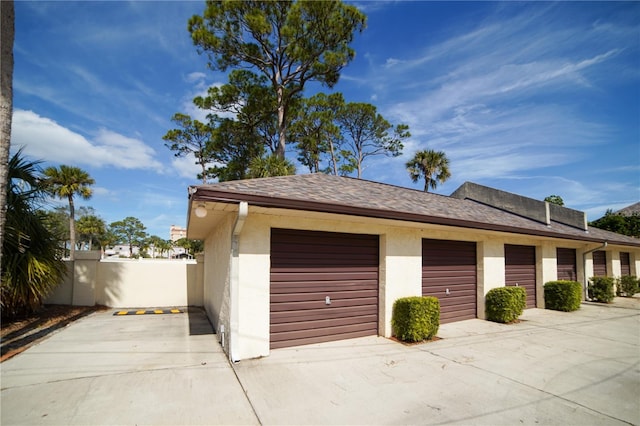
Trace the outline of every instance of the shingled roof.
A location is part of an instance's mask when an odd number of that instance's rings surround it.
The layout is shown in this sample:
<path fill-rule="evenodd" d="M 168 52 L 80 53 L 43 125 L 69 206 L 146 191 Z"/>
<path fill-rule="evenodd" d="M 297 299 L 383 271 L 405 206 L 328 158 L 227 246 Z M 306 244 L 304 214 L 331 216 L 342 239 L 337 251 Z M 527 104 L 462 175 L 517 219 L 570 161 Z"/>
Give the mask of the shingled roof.
<path fill-rule="evenodd" d="M 553 221 L 549 225 L 471 200 L 455 198 L 366 180 L 322 174 L 308 174 L 277 177 L 232 181 L 193 187 L 190 191 L 192 202 L 203 201 L 230 203 L 247 201 L 250 205 L 343 214 L 472 228 L 595 242 L 605 242 L 640 247 L 640 240 L 610 232 L 592 228 L 587 231 Z"/>
<path fill-rule="evenodd" d="M 640 202 L 638 202 L 631 205 L 617 211 L 616 213 L 619 214 L 626 216 L 630 216 L 634 214 L 640 214 Z"/>

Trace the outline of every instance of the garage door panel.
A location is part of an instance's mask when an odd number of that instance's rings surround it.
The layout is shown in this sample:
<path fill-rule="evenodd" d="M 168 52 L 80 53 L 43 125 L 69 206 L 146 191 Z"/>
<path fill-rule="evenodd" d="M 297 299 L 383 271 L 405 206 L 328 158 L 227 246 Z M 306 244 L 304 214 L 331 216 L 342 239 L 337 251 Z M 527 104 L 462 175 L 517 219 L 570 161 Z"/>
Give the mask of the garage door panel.
<path fill-rule="evenodd" d="M 472 304 L 475 308 L 476 299 L 476 295 L 474 294 L 472 295 L 464 295 L 449 297 L 440 298 L 440 305 L 442 309 L 442 307 L 449 308 L 453 311 L 463 309 L 463 306 L 467 306 L 471 307 Z"/>
<path fill-rule="evenodd" d="M 375 313 L 370 315 L 354 316 L 330 319 L 320 319 L 312 321 L 292 322 L 277 324 L 271 324 L 270 328 L 271 333 L 300 332 L 307 330 L 311 332 L 306 334 L 309 337 L 313 336 L 316 330 L 339 327 L 343 326 L 360 325 L 364 323 L 369 323 L 376 320 L 377 316 Z"/>
<path fill-rule="evenodd" d="M 271 240 L 271 301 L 270 306 L 271 348 L 285 347 L 358 336 L 378 334 L 378 318 L 379 236 L 368 235 L 272 229 Z M 330 299 L 330 305 L 325 304 L 327 295 Z"/>
<path fill-rule="evenodd" d="M 283 303 L 271 303 L 271 312 L 290 311 L 295 311 L 311 309 L 318 309 L 329 306 L 326 305 L 324 295 L 322 298 L 317 300 L 301 301 L 294 301 Z M 371 305 L 375 304 L 377 307 L 377 297 L 371 297 L 369 298 L 360 298 L 336 300 L 332 300 L 330 307 L 345 307 L 367 305 Z M 327 309 L 327 315 L 331 315 L 331 312 Z"/>
<path fill-rule="evenodd" d="M 426 291 L 428 292 L 423 291 L 423 296 L 431 296 L 440 298 L 441 306 L 444 301 L 451 300 L 462 297 L 471 297 L 476 298 L 476 289 L 468 289 L 462 290 L 456 289 L 453 293 L 452 291 L 447 295 L 445 291 L 438 292 Z"/>
<path fill-rule="evenodd" d="M 314 292 L 294 293 L 272 294 L 271 299 L 271 303 L 275 304 L 278 303 L 303 302 L 310 301 L 321 301 L 326 306 L 332 306 L 344 300 L 355 299 L 363 300 L 364 299 L 376 299 L 378 294 L 377 290 L 358 290 L 360 291 L 326 292 Z M 327 305 L 325 301 L 325 297 L 330 297 L 330 301 L 331 305 Z"/>
<path fill-rule="evenodd" d="M 374 331 L 368 323 L 358 323 L 356 324 L 340 325 L 318 328 L 312 329 L 294 330 L 286 332 L 276 333 L 272 333 L 272 341 L 274 342 L 298 339 L 305 339 L 322 337 L 326 337 L 339 334 L 370 331 Z"/>
<path fill-rule="evenodd" d="M 377 327 L 375 330 L 371 329 L 347 332 L 340 330 L 332 330 L 331 334 L 323 336 L 301 338 L 299 339 L 288 339 L 273 341 L 271 341 L 270 348 L 274 349 L 311 344 L 328 342 L 332 341 L 370 336 L 377 333 Z"/>
<path fill-rule="evenodd" d="M 476 275 L 474 271 L 470 270 L 469 265 L 459 266 L 452 267 L 440 267 L 430 266 L 429 271 L 429 276 L 432 278 L 442 277 L 450 279 L 453 273 L 457 278 L 458 276 L 458 281 L 475 281 Z M 471 265 L 475 268 L 475 264 Z"/>
<path fill-rule="evenodd" d="M 605 251 L 596 251 L 592 253 L 593 265 L 593 275 L 596 276 L 603 277 L 607 276 L 607 272 L 606 253 Z"/>
<path fill-rule="evenodd" d="M 557 276 L 559 280 L 577 280 L 577 272 L 576 251 L 575 249 L 561 248 L 557 248 L 556 252 L 557 256 Z"/>
<path fill-rule="evenodd" d="M 423 239 L 422 295 L 427 296 L 433 296 L 438 298 L 440 302 L 440 322 L 444 323 L 477 317 L 477 272 L 476 243 L 472 242 Z"/>
<path fill-rule="evenodd" d="M 525 288 L 526 292 L 526 308 L 532 308 L 536 307 L 536 252 L 535 246 L 511 245 L 505 245 L 505 281 L 507 286 L 513 286 L 517 285 Z"/>
<path fill-rule="evenodd" d="M 311 321 L 321 320 L 327 318 L 327 312 L 325 308 L 317 308 L 319 309 L 311 310 L 289 311 L 288 312 L 280 311 L 271 312 L 270 317 L 271 324 L 294 323 L 301 322 L 306 320 Z M 341 318 L 358 317 L 376 315 L 378 311 L 377 306 L 371 305 L 366 306 L 346 307 L 331 307 L 331 318 Z"/>
<path fill-rule="evenodd" d="M 338 281 L 334 282 L 328 281 L 310 281 L 306 282 L 302 281 L 280 282 L 273 285 L 271 290 L 271 294 L 311 292 L 316 293 L 321 289 L 326 292 L 343 291 L 377 290 L 377 280 L 360 281 Z"/>
<path fill-rule="evenodd" d="M 445 292 L 447 288 L 451 289 L 454 288 L 458 290 L 463 289 L 475 289 L 476 286 L 475 282 L 453 281 L 449 278 L 445 277 L 440 277 L 434 278 L 426 277 L 429 283 L 427 287 L 423 286 L 424 289 L 429 288 L 434 289 L 434 291 L 440 291 Z M 427 280 L 423 280 L 423 282 Z"/>
<path fill-rule="evenodd" d="M 288 271 L 282 268 L 275 268 L 271 274 L 271 280 L 275 283 L 292 282 L 333 281 L 370 281 L 375 282 L 377 287 L 378 275 L 377 270 L 373 271 L 369 268 L 369 270 L 365 270 L 361 269 L 352 271 L 334 270 L 321 270 L 323 269 L 314 270 L 310 268 L 292 268 Z"/>

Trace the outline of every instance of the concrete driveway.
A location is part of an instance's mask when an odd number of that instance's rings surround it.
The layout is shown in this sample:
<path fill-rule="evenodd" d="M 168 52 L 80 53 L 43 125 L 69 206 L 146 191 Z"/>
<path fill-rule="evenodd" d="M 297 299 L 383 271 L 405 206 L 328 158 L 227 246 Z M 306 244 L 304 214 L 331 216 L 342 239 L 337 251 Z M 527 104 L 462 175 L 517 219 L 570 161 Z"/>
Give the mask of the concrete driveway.
<path fill-rule="evenodd" d="M 442 326 L 438 334 L 441 340 L 409 347 L 377 336 L 273 351 L 269 357 L 229 365 L 201 310 L 187 314 L 114 317 L 111 312 L 94 314 L 66 328 L 39 345 L 2 364 L 2 424 L 444 424 L 580 424 L 640 424 L 640 301 L 616 299 L 615 305 L 584 304 L 578 312 L 566 313 L 536 309 L 527 310 L 519 324 L 501 325 L 476 319 Z"/>

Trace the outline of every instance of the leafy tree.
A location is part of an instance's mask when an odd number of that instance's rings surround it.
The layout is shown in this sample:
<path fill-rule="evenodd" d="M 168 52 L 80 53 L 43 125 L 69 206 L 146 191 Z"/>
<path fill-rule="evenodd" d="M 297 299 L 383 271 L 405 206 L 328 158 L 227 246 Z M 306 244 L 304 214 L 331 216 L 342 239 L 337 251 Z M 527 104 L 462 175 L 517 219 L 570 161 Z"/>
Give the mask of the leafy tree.
<path fill-rule="evenodd" d="M 174 242 L 175 246 L 179 247 L 184 248 L 187 253 L 193 256 L 204 251 L 204 245 L 203 241 L 199 240 L 193 240 L 185 238 L 181 238 Z"/>
<path fill-rule="evenodd" d="M 550 195 L 545 198 L 544 201 L 561 206 L 564 206 L 564 202 L 561 196 L 557 195 Z"/>
<path fill-rule="evenodd" d="M 156 248 L 158 249 L 161 257 L 163 257 L 164 253 L 166 253 L 170 252 L 173 248 L 173 241 L 171 240 L 163 240 L 159 241 Z"/>
<path fill-rule="evenodd" d="M 151 257 L 156 259 L 156 250 L 160 257 L 163 257 L 163 254 L 169 251 L 173 248 L 173 242 L 170 240 L 166 240 L 156 235 L 152 235 L 147 240 L 147 245 L 152 249 L 152 253 Z"/>
<path fill-rule="evenodd" d="M 248 70 L 234 70 L 229 73 L 229 82 L 219 87 L 213 86 L 209 88 L 207 96 L 194 98 L 194 104 L 203 110 L 210 110 L 214 112 L 208 116 L 212 124 L 217 127 L 223 122 L 231 120 L 235 122 L 240 126 L 235 131 L 241 128 L 244 137 L 250 137 L 254 144 L 262 145 L 264 149 L 274 153 L 278 144 L 277 122 L 275 118 L 277 114 L 276 100 L 272 89 L 268 85 L 266 77 L 258 75 Z"/>
<path fill-rule="evenodd" d="M 10 154 L 10 148 L 13 108 L 13 75 L 14 61 L 13 52 L 15 33 L 15 13 L 13 0 L 2 0 L 0 4 L 0 115 L 0 186 L 0 231 L 0 247 L 2 247 L 5 233 L 5 228 L 7 204 L 6 194 L 4 190 L 8 183 L 8 166 Z M 0 266 L 2 263 L 2 254 L 0 249 Z"/>
<path fill-rule="evenodd" d="M 407 125 L 401 124 L 394 127 L 378 113 L 376 107 L 370 104 L 362 103 L 349 103 L 343 106 L 338 113 L 337 121 L 345 141 L 340 154 L 345 160 L 339 169 L 342 174 L 357 172 L 357 177 L 361 178 L 363 167 L 363 163 L 368 157 L 382 155 L 395 157 L 401 155 L 403 147 L 402 140 L 411 136 Z"/>
<path fill-rule="evenodd" d="M 62 165 L 59 168 L 49 167 L 44 170 L 45 178 L 43 182 L 45 190 L 54 196 L 68 200 L 70 216 L 69 224 L 70 246 L 70 260 L 74 260 L 76 239 L 75 230 L 75 215 L 74 196 L 78 195 L 85 199 L 90 199 L 93 190 L 89 187 L 95 183 L 94 179 L 90 177 L 87 172 L 77 167 Z"/>
<path fill-rule="evenodd" d="M 167 141 L 164 145 L 174 152 L 176 157 L 183 157 L 192 154 L 196 159 L 195 163 L 201 167 L 201 172 L 197 176 L 205 185 L 209 176 L 208 166 L 213 160 L 209 145 L 212 137 L 213 129 L 208 125 L 196 120 L 192 120 L 190 116 L 185 114 L 177 113 L 172 117 L 172 121 L 180 127 L 170 130 L 163 136 L 163 140 Z"/>
<path fill-rule="evenodd" d="M 265 151 L 264 147 L 256 137 L 255 133 L 241 123 L 231 119 L 225 119 L 220 122 L 216 135 L 212 145 L 212 151 L 216 160 L 216 165 L 210 169 L 211 176 L 217 177 L 219 181 L 239 180 L 247 178 L 251 162 L 254 158 L 263 156 Z"/>
<path fill-rule="evenodd" d="M 69 239 L 69 218 L 68 207 L 58 206 L 52 210 L 40 211 L 39 213 L 43 219 L 44 224 L 50 232 L 57 236 L 60 240 L 60 246 L 64 251 L 64 255 L 67 256 L 68 247 L 67 246 Z"/>
<path fill-rule="evenodd" d="M 297 142 L 298 156 L 298 161 L 309 168 L 310 173 L 325 172 L 338 176 L 338 168 L 340 161 L 340 150 L 343 139 L 336 121 L 340 108 L 344 107 L 344 100 L 341 93 L 327 95 L 323 93 L 319 93 L 303 101 L 299 114 L 291 126 L 292 138 Z"/>
<path fill-rule="evenodd" d="M 195 97 L 194 104 L 203 109 L 213 111 L 209 116 L 211 127 L 216 128 L 210 147 L 210 151 L 215 163 L 209 174 L 221 181 L 241 179 L 247 178 L 251 162 L 255 157 L 262 157 L 267 153 L 273 154 L 276 150 L 278 140 L 276 116 L 277 112 L 275 97 L 272 90 L 268 85 L 266 77 L 257 75 L 247 70 L 233 70 L 229 75 L 229 83 L 219 87 L 211 87 L 206 97 Z M 291 106 L 295 105 L 292 99 Z"/>
<path fill-rule="evenodd" d="M 105 251 L 105 250 L 116 245 L 119 241 L 119 237 L 114 233 L 110 226 L 108 226 L 104 233 L 99 236 L 99 241 L 101 250 L 103 256 Z"/>
<path fill-rule="evenodd" d="M 0 299 L 3 317 L 31 313 L 40 307 L 44 298 L 59 284 L 67 269 L 61 259 L 62 254 L 59 248 L 59 238 L 44 225 L 43 217 L 37 209 L 44 196 L 42 189 L 38 184 L 40 170 L 38 162 L 31 162 L 24 159 L 20 150 L 10 160 L 8 166 L 8 180 L 5 188 L 7 203 L 6 232 L 2 247 L 3 257 L 1 272 Z"/>
<path fill-rule="evenodd" d="M 92 250 L 94 244 L 100 245 L 100 236 L 104 235 L 106 231 L 106 226 L 104 220 L 95 215 L 82 215 L 77 222 L 77 230 L 79 234 L 79 239 L 80 243 L 85 243 L 85 247 L 89 250 Z"/>
<path fill-rule="evenodd" d="M 248 178 L 259 178 L 281 176 L 294 175 L 296 171 L 295 166 L 286 159 L 281 158 L 274 154 L 266 157 L 256 157 L 251 161 L 248 174 Z"/>
<path fill-rule="evenodd" d="M 146 239 L 147 237 L 146 228 L 140 220 L 134 217 L 126 217 L 125 219 L 111 223 L 109 226 L 110 230 L 116 237 L 118 242 L 126 244 L 129 246 L 129 257 L 133 257 L 133 246 L 135 245 L 141 247 Z"/>
<path fill-rule="evenodd" d="M 188 29 L 199 52 L 208 54 L 210 68 L 222 71 L 232 68 L 254 70 L 267 78 L 276 99 L 278 143 L 274 154 L 284 160 L 291 101 L 302 91 L 307 82 L 314 80 L 331 88 L 337 83 L 341 69 L 354 58 L 355 52 L 349 46 L 355 32 L 364 29 L 366 18 L 356 7 L 335 0 L 286 2 L 247 1 L 237 2 L 208 0 L 203 16 L 195 15 L 190 19 Z"/>
<path fill-rule="evenodd" d="M 443 151 L 423 150 L 415 153 L 414 157 L 406 163 L 406 167 L 413 182 L 416 183 L 419 179 L 424 178 L 425 180 L 424 192 L 428 192 L 429 188 L 435 189 L 439 183 L 444 183 L 450 176 L 449 165 L 449 161 L 446 155 Z"/>
<path fill-rule="evenodd" d="M 640 214 L 636 213 L 629 215 L 624 215 L 619 213 L 615 213 L 610 209 L 608 209 L 603 217 L 589 223 L 590 226 L 606 230 L 633 237 L 640 237 Z"/>

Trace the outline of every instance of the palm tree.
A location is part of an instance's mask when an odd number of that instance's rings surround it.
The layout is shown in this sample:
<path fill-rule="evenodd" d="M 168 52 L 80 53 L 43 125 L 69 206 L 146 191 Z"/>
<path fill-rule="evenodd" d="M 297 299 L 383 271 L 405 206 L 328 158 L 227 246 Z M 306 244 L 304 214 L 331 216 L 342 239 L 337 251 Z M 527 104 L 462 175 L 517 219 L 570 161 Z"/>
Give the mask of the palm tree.
<path fill-rule="evenodd" d="M 62 253 L 59 246 L 60 236 L 56 235 L 45 226 L 44 217 L 38 206 L 42 204 L 44 196 L 42 188 L 38 186 L 39 163 L 24 160 L 20 149 L 10 160 L 8 166 L 8 181 L 5 188 L 7 204 L 5 235 L 2 248 L 3 256 L 1 276 L 0 297 L 3 317 L 32 312 L 40 307 L 44 298 L 60 283 L 66 271 L 66 267 L 62 261 Z"/>
<path fill-rule="evenodd" d="M 44 184 L 45 190 L 52 195 L 62 199 L 67 198 L 69 203 L 70 213 L 69 229 L 70 239 L 70 260 L 74 260 L 75 254 L 75 217 L 74 196 L 78 195 L 85 199 L 89 199 L 92 194 L 92 189 L 88 186 L 95 183 L 94 179 L 90 177 L 87 172 L 77 167 L 62 165 L 58 168 L 50 167 L 44 170 L 45 179 Z"/>
<path fill-rule="evenodd" d="M 13 53 L 15 34 L 15 10 L 13 0 L 3 1 L 0 1 L 0 65 L 0 109 L 0 229 L 0 247 L 2 247 L 5 229 L 7 202 L 6 195 L 4 189 L 8 182 L 8 165 L 10 154 L 10 147 L 13 107 L 13 78 L 14 60 Z M 0 265 L 2 262 L 2 254 L 0 254 Z"/>
<path fill-rule="evenodd" d="M 273 154 L 266 157 L 256 157 L 252 159 L 249 166 L 248 177 L 251 178 L 259 178 L 281 176 L 294 175 L 296 171 L 295 165 L 288 160 L 280 157 L 275 154 Z"/>
<path fill-rule="evenodd" d="M 451 175 L 449 169 L 449 161 L 446 155 L 443 151 L 425 150 L 417 152 L 411 160 L 405 164 L 412 180 L 415 184 L 421 178 L 425 178 L 424 192 L 428 192 L 429 188 L 435 189 L 439 183 L 444 183 Z"/>
<path fill-rule="evenodd" d="M 80 236 L 80 244 L 85 241 L 89 251 L 93 250 L 93 243 L 99 240 L 99 236 L 105 234 L 106 226 L 104 220 L 97 216 L 92 214 L 88 215 L 84 215 L 79 218 L 77 222 L 77 230 Z"/>

